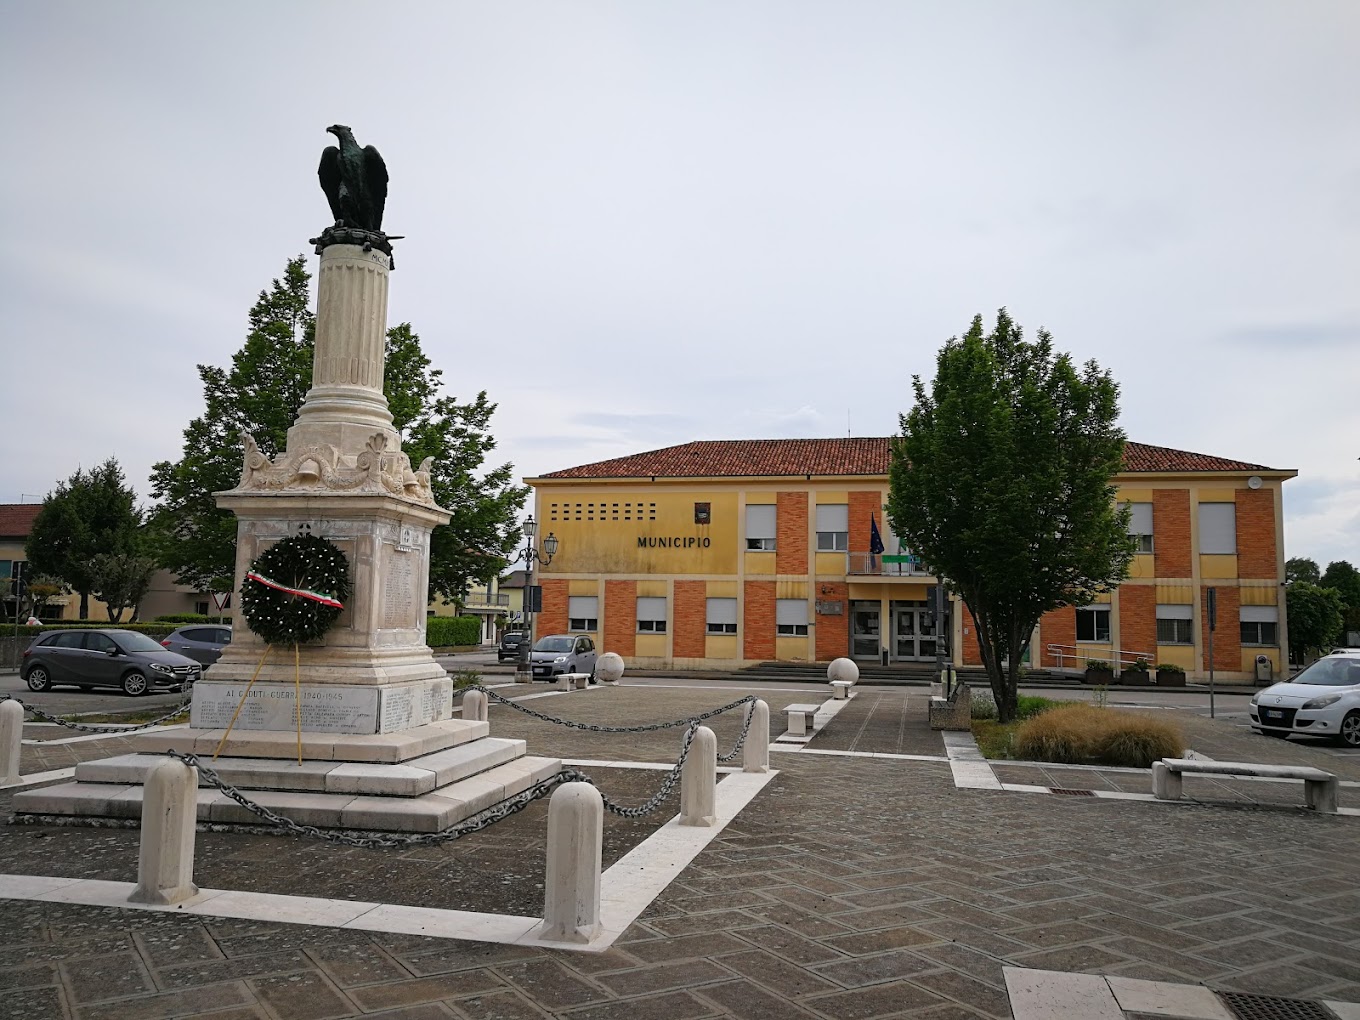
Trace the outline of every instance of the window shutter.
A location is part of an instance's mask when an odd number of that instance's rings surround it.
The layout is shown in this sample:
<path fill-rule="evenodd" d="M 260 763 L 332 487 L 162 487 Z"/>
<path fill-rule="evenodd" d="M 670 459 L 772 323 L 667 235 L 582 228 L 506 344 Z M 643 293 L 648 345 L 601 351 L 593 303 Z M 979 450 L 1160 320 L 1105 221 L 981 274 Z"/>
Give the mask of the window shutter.
<path fill-rule="evenodd" d="M 737 624 L 737 600 L 733 598 L 707 598 L 706 603 L 706 622 L 710 624 Z"/>
<path fill-rule="evenodd" d="M 666 621 L 666 597 L 638 597 L 636 613 L 638 621 Z"/>
<path fill-rule="evenodd" d="M 776 625 L 808 625 L 808 604 L 806 600 L 800 599 L 778 599 L 776 605 Z"/>
<path fill-rule="evenodd" d="M 1236 554 L 1235 515 L 1235 503 L 1200 503 L 1198 507 L 1199 513 L 1199 536 L 1200 554 Z"/>
<path fill-rule="evenodd" d="M 848 532 L 848 504 L 817 504 L 816 509 L 816 531 L 836 533 Z"/>
<path fill-rule="evenodd" d="M 1278 623 L 1278 608 L 1274 606 L 1242 606 L 1240 610 L 1240 622 L 1263 622 Z"/>
<path fill-rule="evenodd" d="M 570 596 L 568 614 L 569 618 L 576 618 L 593 619 L 597 618 L 598 596 Z"/>
<path fill-rule="evenodd" d="M 772 504 L 761 505 L 747 505 L 746 510 L 746 538 L 751 539 L 776 539 L 776 506 Z"/>
<path fill-rule="evenodd" d="M 1156 618 L 1161 619 L 1182 619 L 1189 620 L 1193 619 L 1193 607 L 1189 605 L 1180 605 L 1158 604 L 1156 608 Z"/>
<path fill-rule="evenodd" d="M 1151 503 L 1130 503 L 1131 515 L 1127 533 L 1133 535 L 1153 535 L 1153 515 Z"/>

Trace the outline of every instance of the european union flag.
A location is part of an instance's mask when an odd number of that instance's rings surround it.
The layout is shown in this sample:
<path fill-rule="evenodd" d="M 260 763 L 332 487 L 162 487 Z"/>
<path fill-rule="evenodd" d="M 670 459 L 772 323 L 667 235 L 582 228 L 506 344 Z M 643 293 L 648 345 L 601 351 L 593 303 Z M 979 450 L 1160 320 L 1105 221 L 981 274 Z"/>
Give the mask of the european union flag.
<path fill-rule="evenodd" d="M 871 513 L 871 522 L 870 553 L 874 555 L 882 554 L 885 548 L 877 525 L 875 516 Z"/>

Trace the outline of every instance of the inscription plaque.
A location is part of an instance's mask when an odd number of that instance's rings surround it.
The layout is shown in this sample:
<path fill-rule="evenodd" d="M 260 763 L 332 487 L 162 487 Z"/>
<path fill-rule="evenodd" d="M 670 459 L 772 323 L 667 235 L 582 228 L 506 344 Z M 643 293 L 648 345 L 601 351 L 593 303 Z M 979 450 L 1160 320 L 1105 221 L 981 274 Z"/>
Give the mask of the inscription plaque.
<path fill-rule="evenodd" d="M 302 685 L 302 729 L 306 731 L 349 734 L 378 733 L 378 690 L 334 685 Z M 233 731 L 263 730 L 286 731 L 296 728 L 296 698 L 294 685 L 256 683 L 245 699 Z M 229 725 L 246 689 L 245 683 L 210 684 L 202 681 L 195 686 L 191 714 L 191 727 L 205 729 L 224 729 Z"/>
<path fill-rule="evenodd" d="M 383 626 L 387 629 L 413 628 L 417 626 L 417 601 L 415 595 L 415 558 L 412 554 L 393 551 L 389 556 L 386 575 Z"/>

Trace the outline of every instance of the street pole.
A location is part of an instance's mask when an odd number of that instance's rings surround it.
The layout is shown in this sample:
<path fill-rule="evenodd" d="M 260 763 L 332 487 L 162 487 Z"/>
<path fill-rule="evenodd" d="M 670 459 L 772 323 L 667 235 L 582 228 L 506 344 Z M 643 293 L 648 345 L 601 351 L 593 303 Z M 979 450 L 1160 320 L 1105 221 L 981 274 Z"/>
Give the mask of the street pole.
<path fill-rule="evenodd" d="M 515 681 L 519 683 L 529 683 L 532 679 L 530 657 L 533 641 L 533 623 L 534 615 L 531 611 L 531 604 L 533 580 L 534 540 L 531 534 L 527 539 L 524 555 L 526 566 L 526 572 L 522 603 L 524 616 L 525 634 L 519 645 Z"/>
<path fill-rule="evenodd" d="M 1208 628 L 1209 690 L 1210 713 L 1211 719 L 1215 717 L 1214 633 L 1216 628 L 1216 587 L 1210 587 L 1206 589 Z"/>

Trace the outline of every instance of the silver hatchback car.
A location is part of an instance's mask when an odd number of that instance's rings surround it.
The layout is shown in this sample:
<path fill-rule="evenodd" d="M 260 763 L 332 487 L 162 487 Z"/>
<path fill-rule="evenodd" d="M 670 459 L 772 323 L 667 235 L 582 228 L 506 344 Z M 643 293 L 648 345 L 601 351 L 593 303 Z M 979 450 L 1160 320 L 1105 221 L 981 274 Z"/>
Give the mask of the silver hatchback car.
<path fill-rule="evenodd" d="M 583 635 L 553 635 L 540 638 L 533 646 L 530 655 L 533 678 L 551 680 L 560 675 L 570 673 L 585 673 L 590 675 L 591 682 L 595 683 L 595 670 L 597 655 L 592 639 Z"/>

